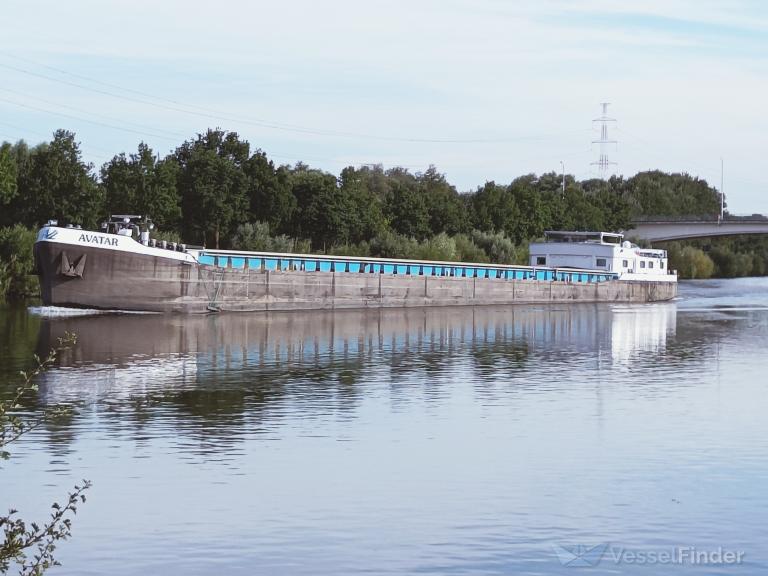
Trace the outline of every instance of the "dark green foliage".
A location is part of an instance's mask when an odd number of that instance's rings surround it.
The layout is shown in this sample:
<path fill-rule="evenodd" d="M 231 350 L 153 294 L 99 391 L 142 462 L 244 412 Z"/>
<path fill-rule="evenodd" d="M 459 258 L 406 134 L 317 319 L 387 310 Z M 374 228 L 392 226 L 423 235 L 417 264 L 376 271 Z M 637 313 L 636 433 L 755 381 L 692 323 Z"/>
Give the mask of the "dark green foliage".
<path fill-rule="evenodd" d="M 512 229 L 506 229 L 507 234 L 517 243 L 527 240 L 542 237 L 545 230 L 552 228 L 551 223 L 551 210 L 536 187 L 537 181 L 533 174 L 517 178 L 510 185 L 509 189 L 518 207 L 520 215 L 518 224 Z M 552 195 L 550 192 L 550 201 Z"/>
<path fill-rule="evenodd" d="M 36 238 L 36 233 L 20 224 L 0 229 L 0 301 L 7 299 L 11 300 L 36 295 L 38 291 L 38 282 L 34 272 L 33 246 Z"/>
<path fill-rule="evenodd" d="M 469 219 L 464 202 L 454 187 L 447 182 L 444 175 L 439 173 L 434 165 L 430 165 L 426 172 L 418 176 L 419 188 L 424 198 L 427 209 L 429 230 L 433 233 L 440 233 L 455 234 L 466 231 L 469 226 Z"/>
<path fill-rule="evenodd" d="M 177 243 L 182 243 L 181 235 L 175 229 L 169 230 L 154 229 L 152 233 L 152 238 L 158 241 L 163 241 Z"/>
<path fill-rule="evenodd" d="M 659 171 L 640 172 L 627 180 L 624 187 L 624 192 L 629 202 L 633 216 L 699 216 L 703 215 L 716 216 L 720 209 L 720 201 L 719 194 L 708 185 L 706 181 L 686 174 L 669 174 Z"/>
<path fill-rule="evenodd" d="M 297 236 L 311 238 L 314 248 L 323 248 L 336 243 L 349 242 L 352 229 L 356 224 L 354 220 L 354 207 L 351 198 L 340 190 L 336 178 L 332 175 L 316 170 L 309 170 L 301 167 L 291 175 L 291 185 L 299 208 L 294 215 L 294 231 Z"/>
<path fill-rule="evenodd" d="M 18 188 L 17 184 L 18 172 L 18 168 L 14 152 L 14 148 L 9 142 L 3 142 L 0 146 L 0 208 L 5 209 L 17 195 Z"/>
<path fill-rule="evenodd" d="M 284 233 L 290 231 L 293 216 L 296 209 L 296 199 L 291 190 L 290 181 L 290 174 L 287 168 L 283 167 L 276 169 L 273 164 L 261 150 L 257 150 L 245 164 L 244 169 L 248 179 L 248 194 L 251 216 L 261 221 L 268 223 L 271 229 Z"/>
<path fill-rule="evenodd" d="M 137 153 L 127 156 L 121 153 L 103 166 L 101 170 L 101 179 L 109 212 L 115 214 L 136 214 L 150 217 L 159 229 L 172 230 L 178 227 L 181 217 L 181 204 L 176 184 L 180 166 L 171 158 L 160 160 L 145 143 L 140 143 Z"/>
<path fill-rule="evenodd" d="M 16 151 L 17 171 L 17 194 L 10 204 L 10 208 L 16 216 L 16 221 L 31 227 L 38 226 L 50 218 L 57 218 L 63 221 L 82 225 L 89 228 L 96 227 L 102 216 L 104 208 L 103 193 L 92 173 L 93 166 L 82 162 L 79 146 L 73 133 L 58 129 L 50 143 L 41 144 L 29 150 L 22 144 Z"/>
<path fill-rule="evenodd" d="M 395 232 L 410 237 L 421 239 L 428 237 L 432 231 L 430 227 L 430 216 L 425 196 L 421 192 L 415 179 L 403 179 L 392 182 L 389 192 L 385 201 L 385 212 L 390 228 Z"/>
<path fill-rule="evenodd" d="M 198 135 L 195 140 L 185 142 L 175 151 L 175 158 L 179 165 L 178 186 L 184 217 L 183 238 L 206 243 L 209 239 L 216 248 L 221 247 L 222 238 L 227 243 L 237 224 L 246 221 L 248 208 L 248 180 L 244 168 L 249 159 L 249 144 L 240 140 L 237 134 L 216 129 Z"/>
<path fill-rule="evenodd" d="M 491 232 L 502 232 L 508 234 L 514 234 L 521 223 L 521 208 L 511 186 L 501 186 L 493 182 L 487 182 L 484 186 L 479 188 L 471 197 L 472 217 L 474 226 L 479 230 Z"/>
<path fill-rule="evenodd" d="M 386 227 L 382 207 L 382 199 L 369 188 L 372 183 L 368 175 L 356 170 L 351 167 L 343 169 L 339 181 L 340 195 L 346 199 L 350 210 L 349 219 L 349 232 L 347 242 L 361 242 L 371 238 L 380 232 Z"/>
<path fill-rule="evenodd" d="M 753 268 L 753 254 L 749 253 L 735 253 L 726 247 L 715 247 L 708 253 L 715 265 L 718 276 L 727 278 L 747 276 L 751 275 Z"/>

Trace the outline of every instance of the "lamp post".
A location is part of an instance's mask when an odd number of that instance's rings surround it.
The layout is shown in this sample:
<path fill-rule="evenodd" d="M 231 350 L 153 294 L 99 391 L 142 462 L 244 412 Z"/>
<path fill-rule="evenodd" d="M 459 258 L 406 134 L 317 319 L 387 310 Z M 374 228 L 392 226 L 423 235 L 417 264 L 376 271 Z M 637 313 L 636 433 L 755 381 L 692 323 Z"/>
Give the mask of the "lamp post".
<path fill-rule="evenodd" d="M 724 179 L 723 175 L 724 171 L 723 168 L 724 164 L 722 156 L 721 159 L 721 176 L 720 199 L 720 216 L 719 220 L 722 221 L 724 218 Z"/>
<path fill-rule="evenodd" d="M 560 164 L 561 164 L 562 184 L 562 195 L 564 198 L 565 192 L 565 182 L 564 167 L 564 163 L 561 159 Z"/>

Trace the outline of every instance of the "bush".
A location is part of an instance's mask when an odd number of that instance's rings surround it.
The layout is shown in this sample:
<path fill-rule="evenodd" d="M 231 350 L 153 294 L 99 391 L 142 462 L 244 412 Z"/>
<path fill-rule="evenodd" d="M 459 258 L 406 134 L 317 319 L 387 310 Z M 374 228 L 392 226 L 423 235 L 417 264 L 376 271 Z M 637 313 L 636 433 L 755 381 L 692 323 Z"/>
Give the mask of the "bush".
<path fill-rule="evenodd" d="M 265 222 L 256 222 L 252 223 L 248 223 L 238 226 L 232 240 L 233 249 L 238 250 L 264 252 L 305 253 L 310 253 L 310 243 L 308 240 L 296 239 L 285 235 L 271 236 L 269 224 Z"/>
<path fill-rule="evenodd" d="M 728 249 L 718 247 L 711 250 L 710 254 L 711 258 L 714 262 L 718 276 L 727 278 L 748 276 L 752 273 L 753 267 L 753 254 L 735 253 Z"/>
<path fill-rule="evenodd" d="M 18 224 L 12 227 L 0 228 L 0 300 L 10 300 L 39 295 L 39 285 L 37 277 L 33 275 L 35 271 L 33 248 L 36 238 L 36 232 Z"/>
<path fill-rule="evenodd" d="M 478 230 L 474 230 L 471 235 L 472 241 L 486 253 L 490 261 L 494 263 L 505 264 L 528 264 L 527 248 L 518 247 L 511 239 L 502 233 L 483 232 Z"/>
<path fill-rule="evenodd" d="M 179 233 L 175 231 L 170 231 L 152 230 L 151 237 L 158 241 L 165 240 L 166 242 L 181 243 L 181 237 Z"/>
<path fill-rule="evenodd" d="M 766 276 L 766 260 L 764 256 L 760 254 L 754 253 L 752 256 L 752 269 L 750 275 L 753 276 Z"/>
<path fill-rule="evenodd" d="M 486 253 L 482 248 L 478 246 L 467 236 L 463 234 L 459 234 L 454 237 L 457 250 L 457 259 L 464 262 L 469 262 L 484 263 L 489 261 L 488 255 Z"/>
<path fill-rule="evenodd" d="M 436 261 L 455 261 L 457 257 L 456 241 L 445 233 L 441 233 L 421 243 L 417 251 L 417 259 Z"/>
<path fill-rule="evenodd" d="M 232 240 L 233 249 L 249 251 L 271 251 L 272 244 L 272 240 L 270 235 L 269 224 L 265 222 L 257 222 L 253 223 L 246 223 L 238 226 Z"/>
<path fill-rule="evenodd" d="M 329 254 L 344 256 L 353 256 L 366 257 L 370 255 L 370 246 L 367 242 L 363 241 L 356 244 L 351 244 L 335 245 L 329 250 Z"/>
<path fill-rule="evenodd" d="M 391 231 L 385 231 L 372 238 L 370 245 L 370 252 L 372 256 L 377 256 L 387 258 L 418 258 L 419 246 L 418 242 L 414 239 Z"/>
<path fill-rule="evenodd" d="M 691 246 L 686 246 L 681 249 L 674 249 L 669 252 L 670 264 L 670 268 L 676 269 L 681 278 L 692 279 L 704 279 L 709 278 L 713 275 L 715 268 L 715 263 L 706 253 L 699 249 Z"/>

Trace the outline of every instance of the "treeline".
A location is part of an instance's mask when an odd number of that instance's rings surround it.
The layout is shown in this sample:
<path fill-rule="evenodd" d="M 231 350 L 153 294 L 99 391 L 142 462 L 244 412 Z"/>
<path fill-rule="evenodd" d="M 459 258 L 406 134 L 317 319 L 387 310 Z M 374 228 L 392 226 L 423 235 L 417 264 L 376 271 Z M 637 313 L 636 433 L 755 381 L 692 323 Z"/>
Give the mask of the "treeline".
<path fill-rule="evenodd" d="M 51 218 L 93 227 L 109 213 L 149 214 L 162 230 L 177 232 L 185 242 L 230 248 L 238 225 L 265 221 L 273 234 L 310 240 L 312 249 L 369 241 L 386 231 L 421 241 L 439 234 L 469 234 L 474 230 L 503 234 L 517 244 L 541 236 L 545 229 L 624 229 L 635 215 L 717 214 L 719 207 L 718 193 L 703 180 L 683 174 L 644 172 L 632 177 L 578 181 L 567 174 L 564 193 L 560 174 L 524 175 L 507 184 L 488 182 L 473 191 L 459 193 L 434 166 L 415 174 L 403 168 L 384 169 L 378 166 L 347 167 L 338 176 L 300 163 L 293 166 L 275 165 L 262 150 L 254 150 L 235 133 L 212 129 L 184 143 L 163 158 L 142 143 L 134 154 L 120 153 L 97 170 L 82 160 L 80 148 L 73 133 L 59 130 L 49 142 L 30 147 L 23 142 L 0 145 L 0 225 L 22 224 L 33 229 Z"/>
<path fill-rule="evenodd" d="M 726 278 L 753 276 L 765 276 L 768 272 L 768 238 L 758 235 L 728 238 L 718 238 L 673 242 L 667 243 L 671 269 L 676 269 L 682 278 L 695 279 L 704 279 L 713 277 Z"/>
<path fill-rule="evenodd" d="M 25 241 L 18 237 L 24 229 L 34 230 L 51 218 L 93 229 L 110 213 L 143 214 L 154 218 L 159 234 L 191 244 L 214 247 L 336 252 L 365 255 L 430 257 L 517 262 L 525 259 L 527 243 L 548 229 L 595 230 L 619 230 L 628 228 L 632 218 L 645 215 L 716 215 L 719 210 L 719 193 L 705 181 L 685 174 L 667 174 L 655 170 L 626 178 L 577 180 L 571 176 L 553 173 L 523 175 L 507 183 L 488 182 L 474 190 L 460 192 L 433 166 L 415 174 L 403 168 L 384 169 L 380 166 L 347 167 L 338 176 L 303 164 L 277 165 L 260 148 L 255 150 L 235 133 L 215 129 L 196 136 L 162 157 L 142 142 L 134 153 L 120 153 L 97 169 L 84 161 L 74 133 L 59 129 L 50 141 L 30 147 L 24 141 L 0 144 L 0 226 L 10 239 L 0 246 L 0 258 L 6 270 L 6 291 L 24 291 L 24 285 L 8 287 L 8 267 L 24 268 L 23 262 L 8 260 Z"/>

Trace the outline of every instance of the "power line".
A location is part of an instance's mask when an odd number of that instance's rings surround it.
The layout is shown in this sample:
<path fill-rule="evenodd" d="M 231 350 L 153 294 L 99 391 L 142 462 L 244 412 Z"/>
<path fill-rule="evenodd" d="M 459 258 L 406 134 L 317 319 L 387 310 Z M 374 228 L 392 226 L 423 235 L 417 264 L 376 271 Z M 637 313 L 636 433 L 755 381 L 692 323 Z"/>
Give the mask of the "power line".
<path fill-rule="evenodd" d="M 51 110 L 27 104 L 24 104 L 0 97 L 0 101 L 20 107 L 75 120 L 92 124 L 145 136 L 175 141 L 176 139 L 161 135 L 148 133 L 128 128 L 88 119 L 61 112 Z"/>
<path fill-rule="evenodd" d="M 54 106 L 67 109 L 107 120 L 112 122 L 116 122 L 142 129 L 154 130 L 157 133 L 164 133 L 172 136 L 175 138 L 186 138 L 185 134 L 140 124 L 128 121 L 116 119 L 112 117 L 92 112 L 75 107 L 51 101 L 19 91 L 1 87 L 0 90 L 13 94 Z"/>
<path fill-rule="evenodd" d="M 173 103 L 174 105 L 164 104 L 96 88 L 7 64 L 0 63 L 0 67 L 12 70 L 20 73 L 126 101 L 138 103 L 163 109 L 209 119 L 214 120 L 253 125 L 264 128 L 318 136 L 341 137 L 393 142 L 449 144 L 485 144 L 542 140 L 561 136 L 557 134 L 496 138 L 446 138 L 398 137 L 312 128 L 258 119 L 250 119 L 239 117 L 234 117 L 220 112 L 208 110 L 193 105 L 185 104 L 141 92 L 141 94 L 153 99 Z M 119 87 L 118 90 L 129 91 L 139 94 L 139 91 Z M 52 67 L 48 67 L 65 74 L 69 73 Z M 187 110 L 178 106 L 200 110 L 206 111 Z M 88 79 L 88 81 L 106 84 L 96 80 Z M 76 77 L 88 78 L 77 74 Z M 580 130 L 567 133 L 583 132 Z"/>

